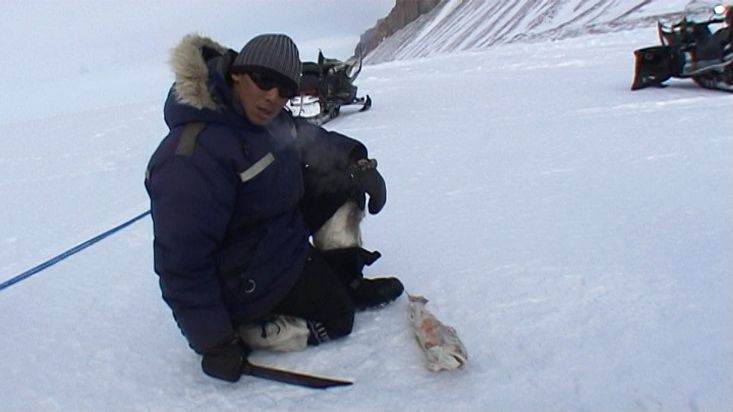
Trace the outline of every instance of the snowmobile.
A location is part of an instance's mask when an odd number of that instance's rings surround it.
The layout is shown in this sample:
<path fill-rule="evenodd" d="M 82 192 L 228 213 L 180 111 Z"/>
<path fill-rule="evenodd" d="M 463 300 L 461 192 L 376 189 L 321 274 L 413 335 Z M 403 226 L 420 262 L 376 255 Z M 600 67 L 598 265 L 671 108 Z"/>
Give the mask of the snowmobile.
<path fill-rule="evenodd" d="M 344 61 L 325 57 L 319 49 L 318 62 L 303 62 L 300 91 L 299 95 L 292 98 L 286 104 L 293 116 L 303 118 L 315 125 L 321 125 L 340 115 L 342 106 L 358 106 L 360 111 L 367 111 L 371 106 L 372 102 L 369 95 L 357 97 L 357 87 L 353 84 L 362 68 L 362 55 L 355 55 Z"/>
<path fill-rule="evenodd" d="M 657 21 L 657 30 L 661 45 L 634 50 L 635 62 L 635 73 L 631 90 L 636 90 L 651 86 L 664 87 L 663 82 L 671 78 L 690 78 L 701 87 L 733 92 L 733 5 L 714 4 L 707 1 L 693 0 L 685 8 L 680 20 L 669 22 Z M 714 32 L 711 27 L 724 25 Z"/>

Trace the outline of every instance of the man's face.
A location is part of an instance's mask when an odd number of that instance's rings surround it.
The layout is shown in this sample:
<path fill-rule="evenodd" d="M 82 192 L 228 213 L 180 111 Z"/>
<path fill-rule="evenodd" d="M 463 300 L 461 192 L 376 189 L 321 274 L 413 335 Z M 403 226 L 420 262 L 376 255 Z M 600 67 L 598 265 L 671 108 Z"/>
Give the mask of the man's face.
<path fill-rule="evenodd" d="M 250 122 L 258 126 L 262 126 L 266 125 L 276 117 L 287 101 L 291 91 L 280 85 L 271 78 L 261 74 L 255 73 L 233 74 L 233 90 L 235 99 L 239 103 Z"/>

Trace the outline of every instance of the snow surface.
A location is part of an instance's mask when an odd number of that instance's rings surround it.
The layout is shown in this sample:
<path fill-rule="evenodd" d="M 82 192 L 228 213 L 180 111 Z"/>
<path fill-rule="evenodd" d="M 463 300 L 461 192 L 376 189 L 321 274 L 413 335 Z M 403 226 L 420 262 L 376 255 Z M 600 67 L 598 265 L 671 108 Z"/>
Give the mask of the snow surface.
<path fill-rule="evenodd" d="M 383 309 L 358 313 L 352 336 L 295 354 L 254 353 L 254 362 L 353 379 L 355 386 L 318 392 L 247 377 L 234 385 L 214 380 L 200 373 L 199 358 L 189 349 L 161 298 L 153 268 L 151 223 L 148 218 L 23 282 L 0 291 L 1 411 L 257 411 L 268 410 L 553 411 L 729 411 L 733 405 L 731 275 L 733 176 L 733 95 L 703 90 L 686 81 L 672 81 L 667 88 L 630 92 L 633 48 L 654 44 L 657 35 L 650 29 L 536 44 L 512 44 L 491 49 L 365 67 L 357 84 L 375 100 L 371 111 L 343 116 L 327 126 L 365 141 L 388 183 L 389 200 L 383 212 L 364 221 L 365 246 L 380 250 L 385 256 L 368 270 L 369 275 L 398 275 L 412 293 L 426 295 L 429 309 L 459 332 L 469 352 L 469 363 L 463 370 L 430 373 L 408 326 L 406 298 Z M 142 177 L 149 156 L 166 132 L 161 114 L 165 83 L 159 99 L 5 125 L 0 143 L 0 281 L 5 280 L 149 208 Z M 126 88 L 125 78 L 114 77 L 105 87 Z"/>

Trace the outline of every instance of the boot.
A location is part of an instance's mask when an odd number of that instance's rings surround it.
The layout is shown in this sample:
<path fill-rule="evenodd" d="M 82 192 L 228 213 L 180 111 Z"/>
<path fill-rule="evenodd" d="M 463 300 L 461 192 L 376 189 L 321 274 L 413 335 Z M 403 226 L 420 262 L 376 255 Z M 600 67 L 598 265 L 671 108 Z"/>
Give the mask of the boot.
<path fill-rule="evenodd" d="M 398 298 L 404 291 L 403 285 L 397 278 L 391 277 L 385 278 L 365 279 L 362 274 L 364 266 L 370 265 L 382 256 L 378 251 L 370 252 L 360 247 L 351 247 L 321 251 L 322 256 L 347 288 L 357 309 L 361 310 L 384 305 Z"/>
<path fill-rule="evenodd" d="M 383 306 L 397 299 L 404 292 L 404 285 L 396 278 L 390 276 L 385 278 L 363 279 L 354 279 L 349 286 L 350 292 L 356 308 L 360 310 Z"/>
<path fill-rule="evenodd" d="M 281 315 L 273 315 L 261 322 L 249 324 L 240 325 L 238 330 L 239 335 L 243 342 L 252 349 L 265 349 L 282 352 L 289 352 L 302 350 L 306 348 L 309 340 L 310 331 L 305 320 L 297 317 Z"/>

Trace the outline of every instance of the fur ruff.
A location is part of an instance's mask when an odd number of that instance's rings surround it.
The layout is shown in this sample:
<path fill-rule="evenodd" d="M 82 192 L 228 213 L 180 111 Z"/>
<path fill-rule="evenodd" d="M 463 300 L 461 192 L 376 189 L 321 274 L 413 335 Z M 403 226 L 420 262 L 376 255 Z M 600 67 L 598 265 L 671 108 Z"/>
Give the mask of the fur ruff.
<path fill-rule="evenodd" d="M 209 92 L 208 83 L 209 70 L 203 58 L 201 51 L 203 47 L 209 47 L 223 54 L 227 52 L 227 48 L 207 37 L 194 33 L 185 36 L 179 44 L 171 50 L 170 64 L 175 76 L 174 91 L 179 102 L 200 109 L 218 110 L 218 106 Z"/>

